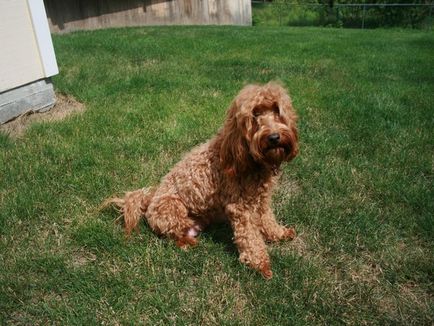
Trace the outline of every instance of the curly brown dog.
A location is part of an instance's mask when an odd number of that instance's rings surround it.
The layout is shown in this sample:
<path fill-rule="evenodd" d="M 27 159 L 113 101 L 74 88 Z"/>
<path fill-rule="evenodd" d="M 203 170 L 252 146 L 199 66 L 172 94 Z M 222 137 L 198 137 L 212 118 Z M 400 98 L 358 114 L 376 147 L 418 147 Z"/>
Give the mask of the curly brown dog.
<path fill-rule="evenodd" d="M 197 243 L 197 235 L 210 223 L 217 220 L 228 220 L 232 227 L 240 261 L 257 270 L 267 279 L 273 277 L 265 242 L 295 238 L 295 230 L 278 224 L 270 206 L 273 189 L 281 173 L 279 169 L 281 164 L 294 158 L 298 151 L 296 116 L 289 96 L 280 85 L 273 83 L 263 85 L 248 85 L 241 90 L 229 108 L 224 126 L 212 139 L 192 150 L 163 178 L 159 186 L 126 193 L 125 198 L 113 198 L 106 201 L 120 207 L 123 214 L 127 234 L 136 228 L 141 218 L 145 217 L 152 230 L 158 234 L 174 239 L 177 245 L 183 248 Z"/>

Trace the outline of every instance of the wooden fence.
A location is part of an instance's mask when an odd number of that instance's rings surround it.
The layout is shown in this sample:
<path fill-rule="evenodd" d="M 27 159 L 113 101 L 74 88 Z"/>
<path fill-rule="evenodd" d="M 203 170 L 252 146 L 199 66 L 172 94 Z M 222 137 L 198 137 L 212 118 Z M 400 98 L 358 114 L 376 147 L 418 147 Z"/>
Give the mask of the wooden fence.
<path fill-rule="evenodd" d="M 113 27 L 155 25 L 238 25 L 251 25 L 251 5 L 250 0 L 61 0 L 44 0 L 51 32 L 60 33 L 77 30 Z"/>

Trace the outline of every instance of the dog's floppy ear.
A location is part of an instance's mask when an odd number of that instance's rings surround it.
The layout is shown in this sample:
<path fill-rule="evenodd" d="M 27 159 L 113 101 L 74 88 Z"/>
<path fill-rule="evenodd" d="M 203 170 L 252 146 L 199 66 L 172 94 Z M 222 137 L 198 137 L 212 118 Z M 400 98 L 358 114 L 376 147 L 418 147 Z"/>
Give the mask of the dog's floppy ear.
<path fill-rule="evenodd" d="M 290 97 L 284 88 L 280 85 L 276 83 L 269 83 L 268 85 L 269 89 L 272 93 L 274 98 L 276 99 L 276 103 L 279 108 L 279 112 L 281 119 L 288 127 L 290 131 L 290 135 L 292 147 L 291 152 L 289 155 L 288 160 L 290 160 L 295 157 L 298 153 L 298 137 L 297 122 L 298 118 L 293 108 L 292 103 Z"/>
<path fill-rule="evenodd" d="M 280 84 L 273 82 L 271 82 L 266 85 L 269 91 L 273 96 L 276 100 L 276 104 L 279 108 L 279 112 L 285 123 L 289 125 L 292 124 L 296 124 L 298 118 L 293 108 L 292 103 L 290 97 L 284 88 Z"/>
<path fill-rule="evenodd" d="M 248 159 L 248 146 L 244 137 L 244 131 L 237 118 L 237 115 L 241 114 L 238 106 L 241 105 L 240 99 L 236 98 L 231 105 L 227 113 L 227 117 L 222 132 L 222 141 L 220 149 L 220 160 L 224 170 L 229 175 L 233 176 L 245 170 Z"/>

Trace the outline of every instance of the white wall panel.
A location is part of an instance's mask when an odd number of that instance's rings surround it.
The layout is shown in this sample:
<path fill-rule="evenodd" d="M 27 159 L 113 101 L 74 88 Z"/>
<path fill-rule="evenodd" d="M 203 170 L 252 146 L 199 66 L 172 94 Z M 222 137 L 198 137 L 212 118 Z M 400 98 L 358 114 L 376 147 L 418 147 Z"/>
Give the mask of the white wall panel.
<path fill-rule="evenodd" d="M 0 0 L 0 92 L 31 82 L 44 77 L 44 73 L 36 41 L 31 18 L 26 0 Z"/>

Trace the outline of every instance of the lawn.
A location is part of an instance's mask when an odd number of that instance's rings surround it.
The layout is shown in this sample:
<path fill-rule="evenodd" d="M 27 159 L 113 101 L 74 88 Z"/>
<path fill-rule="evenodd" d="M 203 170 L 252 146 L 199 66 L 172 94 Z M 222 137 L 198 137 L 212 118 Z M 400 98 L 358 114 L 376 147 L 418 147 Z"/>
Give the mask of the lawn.
<path fill-rule="evenodd" d="M 383 324 L 430 325 L 434 322 L 434 179 L 434 60 L 434 34 L 427 31 L 403 30 L 354 30 L 304 28 L 178 27 L 151 27 L 83 32 L 53 37 L 60 73 L 53 81 L 57 92 L 72 96 L 85 105 L 86 111 L 59 122 L 34 124 L 20 139 L 0 133 L 0 324 L 53 324 L 246 325 Z M 295 241 L 269 245 L 274 276 L 269 282 L 239 263 L 229 226 L 214 226 L 201 235 L 199 246 L 184 253 L 171 242 L 157 237 L 143 224 L 140 233 L 125 240 L 121 225 L 115 224 L 116 211 L 98 211 L 99 203 L 112 194 L 155 184 L 191 148 L 205 141 L 219 129 L 230 101 L 245 83 L 279 80 L 288 88 L 299 116 L 300 155 L 284 168 L 284 174 L 273 201 L 278 220 L 296 227 L 299 235 Z"/>

